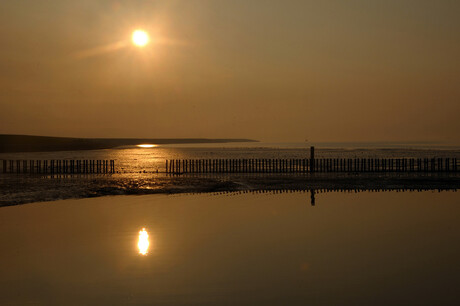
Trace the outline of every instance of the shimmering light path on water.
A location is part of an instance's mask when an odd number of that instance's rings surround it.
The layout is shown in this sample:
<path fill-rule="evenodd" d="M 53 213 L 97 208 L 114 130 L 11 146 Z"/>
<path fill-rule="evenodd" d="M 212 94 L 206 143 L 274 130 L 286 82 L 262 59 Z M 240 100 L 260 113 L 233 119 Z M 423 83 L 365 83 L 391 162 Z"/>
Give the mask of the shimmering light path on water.
<path fill-rule="evenodd" d="M 0 283 L 0 304 L 17 303 L 66 304 L 70 301 L 77 304 L 113 304 L 139 303 L 167 305 L 199 304 L 204 305 L 229 304 L 258 305 L 314 304 L 331 305 L 455 305 L 458 300 L 460 246 L 459 194 L 455 192 L 405 192 L 369 193 L 337 193 L 317 194 L 316 206 L 311 206 L 309 194 L 301 193 L 278 194 L 232 194 L 220 195 L 111 197 L 32 204 L 0 208 Z M 146 257 L 140 254 L 140 246 L 145 249 L 147 234 L 150 246 Z"/>

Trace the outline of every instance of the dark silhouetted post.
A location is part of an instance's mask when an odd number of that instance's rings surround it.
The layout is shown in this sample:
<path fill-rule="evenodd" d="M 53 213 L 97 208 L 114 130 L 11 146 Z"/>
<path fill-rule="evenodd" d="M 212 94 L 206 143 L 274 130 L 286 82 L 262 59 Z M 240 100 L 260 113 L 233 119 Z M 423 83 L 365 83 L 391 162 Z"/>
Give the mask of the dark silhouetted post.
<path fill-rule="evenodd" d="M 310 172 L 313 173 L 315 172 L 315 150 L 314 146 L 311 146 L 310 149 Z"/>

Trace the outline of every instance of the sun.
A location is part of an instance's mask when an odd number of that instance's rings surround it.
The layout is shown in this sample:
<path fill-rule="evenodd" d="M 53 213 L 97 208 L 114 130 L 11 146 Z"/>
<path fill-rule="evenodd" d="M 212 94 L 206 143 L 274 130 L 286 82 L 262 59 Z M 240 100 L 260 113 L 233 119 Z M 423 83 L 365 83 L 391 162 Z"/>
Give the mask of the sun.
<path fill-rule="evenodd" d="M 143 47 L 147 45 L 149 43 L 150 39 L 148 34 L 146 31 L 138 29 L 139 30 L 135 30 L 132 34 L 132 40 L 133 44 L 139 47 Z"/>

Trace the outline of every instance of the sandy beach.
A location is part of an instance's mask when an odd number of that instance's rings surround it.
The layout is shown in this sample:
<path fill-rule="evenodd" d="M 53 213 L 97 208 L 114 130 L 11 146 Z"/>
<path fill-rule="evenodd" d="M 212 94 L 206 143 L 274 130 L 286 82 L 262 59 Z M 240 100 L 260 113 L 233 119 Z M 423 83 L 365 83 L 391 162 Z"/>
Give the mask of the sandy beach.
<path fill-rule="evenodd" d="M 84 176 L 78 175 L 34 176 L 0 175 L 1 186 L 0 191 L 0 206 L 4 206 L 63 199 L 97 197 L 115 195 L 169 194 L 192 193 L 233 192 L 239 191 L 312 190 L 444 190 L 456 190 L 460 188 L 460 176 L 455 174 L 450 175 L 446 174 L 337 174 L 292 175 L 286 174 L 259 175 L 255 174 L 183 175 L 145 174 L 116 175 L 94 175 Z"/>

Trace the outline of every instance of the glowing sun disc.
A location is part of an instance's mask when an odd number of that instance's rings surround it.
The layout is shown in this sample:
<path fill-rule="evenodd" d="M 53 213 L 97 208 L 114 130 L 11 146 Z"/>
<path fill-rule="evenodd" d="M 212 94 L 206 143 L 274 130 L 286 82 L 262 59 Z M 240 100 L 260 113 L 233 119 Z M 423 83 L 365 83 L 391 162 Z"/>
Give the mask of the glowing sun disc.
<path fill-rule="evenodd" d="M 142 30 L 135 30 L 132 35 L 132 40 L 133 44 L 140 47 L 144 47 L 145 46 L 149 43 L 150 39 L 148 33 Z"/>

